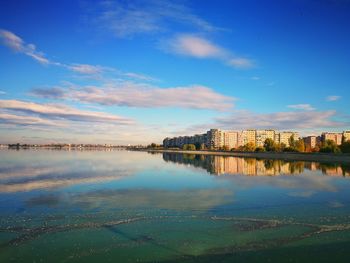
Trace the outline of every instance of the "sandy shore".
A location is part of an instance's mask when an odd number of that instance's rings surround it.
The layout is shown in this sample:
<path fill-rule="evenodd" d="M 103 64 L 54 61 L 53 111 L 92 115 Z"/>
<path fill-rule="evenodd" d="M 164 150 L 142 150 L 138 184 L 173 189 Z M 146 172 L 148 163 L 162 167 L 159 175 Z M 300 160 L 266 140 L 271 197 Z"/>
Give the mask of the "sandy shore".
<path fill-rule="evenodd" d="M 306 153 L 284 152 L 236 152 L 214 151 L 195 151 L 181 150 L 159 149 L 143 149 L 139 151 L 143 151 L 161 153 L 165 152 L 168 153 L 182 153 L 191 154 L 208 155 L 225 156 L 244 157 L 248 157 L 266 159 L 274 159 L 294 161 L 308 161 L 325 162 L 348 163 L 350 164 L 350 154 L 341 154 L 319 153 Z"/>

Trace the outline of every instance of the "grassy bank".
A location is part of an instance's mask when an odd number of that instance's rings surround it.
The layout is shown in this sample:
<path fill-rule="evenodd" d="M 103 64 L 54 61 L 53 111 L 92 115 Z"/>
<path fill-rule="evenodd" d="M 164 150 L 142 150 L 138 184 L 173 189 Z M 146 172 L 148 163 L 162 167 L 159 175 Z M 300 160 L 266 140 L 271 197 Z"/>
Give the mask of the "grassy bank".
<path fill-rule="evenodd" d="M 323 153 L 310 153 L 288 152 L 250 152 L 228 151 L 221 151 L 201 150 L 197 150 L 193 151 L 189 150 L 164 149 L 163 149 L 139 149 L 140 151 L 155 152 L 164 153 L 162 152 L 173 153 L 184 153 L 188 154 L 211 155 L 223 156 L 244 157 L 248 157 L 266 159 L 275 159 L 293 161 L 308 161 L 325 162 L 350 163 L 350 154 L 345 154 Z"/>

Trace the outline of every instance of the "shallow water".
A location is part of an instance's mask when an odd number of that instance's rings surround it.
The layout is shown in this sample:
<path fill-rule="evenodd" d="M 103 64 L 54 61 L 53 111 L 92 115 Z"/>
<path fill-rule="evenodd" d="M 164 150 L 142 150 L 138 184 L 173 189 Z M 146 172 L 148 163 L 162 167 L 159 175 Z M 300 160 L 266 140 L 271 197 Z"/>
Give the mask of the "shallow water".
<path fill-rule="evenodd" d="M 346 262 L 350 253 L 350 166 L 339 164 L 323 164 L 311 162 L 291 162 L 229 157 L 170 154 L 150 154 L 143 152 L 114 151 L 0 150 L 0 262 L 306 262 Z"/>

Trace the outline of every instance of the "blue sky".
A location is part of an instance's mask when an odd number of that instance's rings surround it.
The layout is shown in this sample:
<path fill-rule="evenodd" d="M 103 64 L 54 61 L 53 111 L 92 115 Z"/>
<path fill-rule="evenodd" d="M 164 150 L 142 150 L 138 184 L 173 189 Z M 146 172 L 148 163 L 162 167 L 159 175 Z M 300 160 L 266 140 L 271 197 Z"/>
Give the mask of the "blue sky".
<path fill-rule="evenodd" d="M 0 12 L 0 143 L 27 142 L 39 143 L 50 142 L 112 143 L 117 144 L 161 142 L 162 137 L 206 132 L 210 128 L 237 130 L 248 128 L 273 128 L 281 130 L 298 130 L 304 135 L 317 134 L 323 131 L 341 131 L 350 129 L 350 108 L 348 104 L 350 92 L 350 66 L 349 1 L 304 1 L 300 0 L 282 1 L 136 1 L 2 1 Z"/>

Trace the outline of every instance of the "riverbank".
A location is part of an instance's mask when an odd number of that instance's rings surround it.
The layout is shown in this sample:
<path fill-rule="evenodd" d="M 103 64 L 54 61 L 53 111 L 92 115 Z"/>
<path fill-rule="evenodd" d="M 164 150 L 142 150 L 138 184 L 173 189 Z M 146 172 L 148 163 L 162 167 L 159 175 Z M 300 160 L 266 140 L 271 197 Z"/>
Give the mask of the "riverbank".
<path fill-rule="evenodd" d="M 265 159 L 274 159 L 290 161 L 307 161 L 341 163 L 345 163 L 350 164 L 350 154 L 313 153 L 284 152 L 249 152 L 227 151 L 221 151 L 199 150 L 192 151 L 190 150 L 186 150 L 164 149 L 137 149 L 137 151 L 142 151 L 158 153 L 181 153 L 186 154 L 209 155 L 222 156 L 243 157 L 247 157 Z"/>

